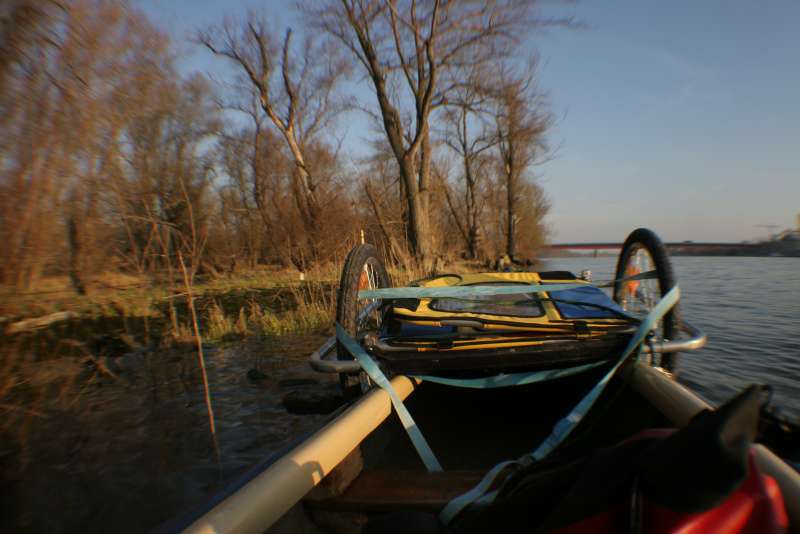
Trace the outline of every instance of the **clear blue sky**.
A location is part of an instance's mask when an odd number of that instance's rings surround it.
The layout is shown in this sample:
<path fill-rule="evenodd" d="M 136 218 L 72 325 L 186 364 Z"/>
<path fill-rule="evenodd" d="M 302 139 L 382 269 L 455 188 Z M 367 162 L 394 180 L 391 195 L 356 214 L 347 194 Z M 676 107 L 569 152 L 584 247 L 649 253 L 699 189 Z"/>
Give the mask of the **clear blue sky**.
<path fill-rule="evenodd" d="M 541 53 L 540 87 L 547 92 L 557 120 L 550 142 L 557 150 L 554 158 L 536 169 L 554 207 L 548 221 L 555 241 L 592 241 L 621 240 L 635 226 L 649 226 L 668 240 L 705 240 L 736 241 L 766 236 L 767 230 L 757 225 L 794 226 L 800 202 L 800 2 L 789 0 L 766 2 L 745 1 L 659 2 L 589 0 L 569 5 L 543 3 L 542 15 L 573 15 L 588 27 L 580 30 L 534 30 L 528 45 Z M 183 52 L 182 69 L 219 72 L 219 62 L 186 41 L 192 30 L 253 8 L 264 10 L 277 23 L 298 25 L 286 2 L 246 0 L 219 2 L 196 0 L 139 0 L 136 4 L 172 35 Z M 347 144 L 354 147 L 371 134 L 363 120 L 348 119 Z"/>

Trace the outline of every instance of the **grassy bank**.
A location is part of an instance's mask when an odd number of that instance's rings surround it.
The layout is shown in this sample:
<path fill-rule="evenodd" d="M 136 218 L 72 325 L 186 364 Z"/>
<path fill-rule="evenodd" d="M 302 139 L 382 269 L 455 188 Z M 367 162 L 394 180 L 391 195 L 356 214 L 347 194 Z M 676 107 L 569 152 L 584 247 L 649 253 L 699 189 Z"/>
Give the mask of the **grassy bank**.
<path fill-rule="evenodd" d="M 66 277 L 46 279 L 40 286 L 29 292 L 14 292 L 5 288 L 0 295 L 0 328 L 8 334 L 25 335 L 46 335 L 47 331 L 56 330 L 59 337 L 70 336 L 84 342 L 102 336 L 124 334 L 129 340 L 138 344 L 185 342 L 191 338 L 187 295 L 184 287 L 164 280 L 155 280 L 126 275 L 106 274 L 94 281 L 88 295 L 78 295 L 70 287 Z M 300 281 L 297 272 L 264 269 L 235 275 L 210 279 L 198 278 L 192 288 L 202 334 L 206 341 L 214 343 L 246 336 L 276 336 L 289 333 L 310 333 L 329 328 L 334 314 L 337 274 L 329 270 L 322 270 L 308 274 L 305 281 Z M 61 318 L 66 314 L 67 320 L 46 324 L 47 317 Z M 31 318 L 44 319 L 42 325 Z"/>
<path fill-rule="evenodd" d="M 10 334 L 72 340 L 91 345 L 95 339 L 111 336 L 120 337 L 133 348 L 143 345 L 167 346 L 191 341 L 191 329 L 186 288 L 179 280 L 114 273 L 105 273 L 92 280 L 88 294 L 79 295 L 72 289 L 66 276 L 48 278 L 26 293 L 0 287 L 0 331 Z M 336 293 L 340 274 L 338 266 L 331 265 L 309 271 L 301 281 L 298 271 L 264 268 L 212 278 L 197 276 L 192 286 L 195 306 L 199 316 L 199 325 L 204 342 L 216 343 L 251 336 L 275 336 L 329 331 L 335 315 Z M 390 268 L 390 276 L 396 286 L 424 276 L 424 272 L 406 268 Z M 480 264 L 460 263 L 444 267 L 450 272 L 466 272 L 482 269 Z M 49 325 L 47 317 L 57 318 Z"/>
<path fill-rule="evenodd" d="M 67 278 L 51 278 L 28 293 L 0 292 L 0 330 L 7 335 L 0 336 L 0 465 L 4 459 L 16 466 L 37 465 L 49 442 L 38 437 L 65 421 L 72 421 L 71 428 L 90 433 L 102 426 L 95 417 L 97 409 L 112 414 L 143 401 L 149 409 L 166 399 L 180 399 L 179 407 L 194 406 L 200 402 L 201 382 L 186 288 L 177 282 L 109 273 L 94 281 L 87 296 L 74 293 Z M 224 388 L 226 381 L 240 387 L 252 368 L 274 379 L 275 369 L 289 364 L 284 355 L 289 347 L 309 353 L 315 346 L 303 346 L 303 342 L 319 342 L 306 334 L 332 332 L 340 272 L 338 267 L 306 273 L 305 280 L 299 280 L 298 272 L 264 269 L 213 279 L 198 278 L 192 286 L 200 333 L 210 362 L 218 368 L 211 388 Z M 423 276 L 421 272 L 393 269 L 389 272 L 396 286 Z M 447 273 L 481 269 L 479 265 L 459 264 L 446 267 Z M 34 326 L 9 334 L 11 327 L 27 321 Z M 38 322 L 56 314 L 67 319 Z M 205 422 L 199 418 L 194 422 L 203 429 Z"/>
<path fill-rule="evenodd" d="M 88 294 L 79 296 L 71 287 L 67 277 L 50 277 L 29 292 L 16 292 L 0 287 L 0 331 L 5 334 L 0 342 L 0 351 L 7 352 L 9 347 L 43 359 L 64 356 L 112 356 L 141 348 L 160 349 L 174 347 L 191 347 L 193 335 L 186 288 L 179 280 L 114 273 L 105 273 L 92 280 Z M 266 268 L 212 278 L 197 275 L 192 286 L 200 333 L 205 343 L 216 344 L 243 338 L 268 338 L 291 334 L 323 333 L 331 331 L 336 312 L 336 292 L 340 275 L 339 266 L 331 265 L 307 272 L 301 281 L 298 271 Z M 389 268 L 393 285 L 400 285 L 424 276 L 423 272 L 411 269 Z M 460 262 L 454 265 L 442 266 L 445 272 L 469 272 L 483 269 L 481 264 Z"/>

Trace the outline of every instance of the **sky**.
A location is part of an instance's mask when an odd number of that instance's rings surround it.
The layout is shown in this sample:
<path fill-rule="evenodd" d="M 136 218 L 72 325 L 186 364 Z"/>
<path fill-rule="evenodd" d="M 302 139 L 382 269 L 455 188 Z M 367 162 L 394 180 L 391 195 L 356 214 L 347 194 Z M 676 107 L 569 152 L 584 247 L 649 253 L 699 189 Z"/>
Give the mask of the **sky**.
<path fill-rule="evenodd" d="M 771 230 L 764 226 L 794 227 L 800 205 L 800 0 L 721 1 L 586 1 L 568 3 L 542 2 L 541 16 L 572 16 L 584 26 L 579 29 L 533 28 L 520 52 L 521 58 L 535 51 L 540 57 L 538 85 L 545 92 L 556 120 L 548 138 L 554 153 L 534 171 L 554 206 L 548 220 L 552 242 L 622 241 L 634 227 L 650 227 L 666 241 L 739 241 L 765 238 Z M 218 60 L 188 41 L 193 30 L 254 9 L 264 11 L 277 26 L 301 26 L 289 3 L 270 0 L 140 0 L 136 3 L 156 24 L 172 35 L 181 52 L 181 69 L 186 73 L 197 70 L 225 77 L 225 68 Z M 345 146 L 358 150 L 374 132 L 363 117 L 346 118 Z M 367 95 L 366 80 L 355 90 Z"/>

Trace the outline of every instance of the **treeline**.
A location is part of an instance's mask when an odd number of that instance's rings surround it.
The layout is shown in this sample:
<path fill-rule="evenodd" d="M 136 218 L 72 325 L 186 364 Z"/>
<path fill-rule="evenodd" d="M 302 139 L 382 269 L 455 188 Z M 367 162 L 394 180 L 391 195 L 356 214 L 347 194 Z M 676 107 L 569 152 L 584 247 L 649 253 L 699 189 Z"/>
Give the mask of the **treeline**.
<path fill-rule="evenodd" d="M 145 275 L 171 273 L 182 260 L 190 272 L 216 274 L 272 262 L 305 271 L 312 265 L 340 259 L 362 231 L 394 261 L 430 266 L 440 257 L 494 258 L 505 253 L 516 260 L 532 256 L 545 238 L 544 218 L 550 206 L 532 171 L 547 153 L 545 134 L 553 121 L 535 85 L 535 60 L 521 61 L 519 46 L 535 26 L 569 22 L 537 19 L 530 0 L 323 0 L 308 4 L 301 33 L 272 26 L 256 12 L 196 32 L 191 44 L 236 73 L 230 79 L 212 81 L 203 74 L 180 75 L 174 43 L 128 3 L 114 0 L 13 0 L 0 9 L 0 279 L 0 283 L 25 290 L 48 274 L 68 274 L 77 292 L 85 292 L 96 272 L 119 270 Z M 341 139 L 350 118 L 365 113 L 375 126 L 372 132 L 349 132 L 359 141 L 370 138 L 370 147 L 349 148 Z"/>

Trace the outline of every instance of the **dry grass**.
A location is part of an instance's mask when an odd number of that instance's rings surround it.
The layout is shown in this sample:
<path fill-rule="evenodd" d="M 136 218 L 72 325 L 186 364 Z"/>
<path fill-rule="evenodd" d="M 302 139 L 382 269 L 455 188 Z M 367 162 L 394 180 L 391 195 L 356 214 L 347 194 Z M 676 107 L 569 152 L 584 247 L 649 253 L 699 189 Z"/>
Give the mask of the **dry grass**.
<path fill-rule="evenodd" d="M 287 334 L 329 331 L 335 317 L 336 291 L 340 275 L 340 266 L 332 263 L 309 270 L 305 275 L 305 281 L 301 281 L 297 270 L 265 268 L 208 279 L 199 278 L 192 288 L 198 304 L 199 322 L 203 338 L 215 343 L 249 336 L 278 336 Z M 86 319 L 118 318 L 125 322 L 127 328 L 135 321 L 144 322 L 148 332 L 128 332 L 148 344 L 152 330 L 163 332 L 159 338 L 168 343 L 188 343 L 192 338 L 189 315 L 184 303 L 185 293 L 177 285 L 119 273 L 104 273 L 96 278 L 89 295 L 77 295 L 70 289 L 67 277 L 46 278 L 33 292 L 21 294 L 0 291 L 0 328 L 23 318 L 38 317 L 61 311 L 71 311 Z M 429 273 L 417 266 L 389 266 L 389 273 L 393 285 L 404 285 L 413 280 L 425 277 Z M 458 262 L 439 266 L 439 272 L 471 272 L 485 270 L 484 266 L 476 262 Z"/>
<path fill-rule="evenodd" d="M 306 273 L 306 281 L 300 282 L 297 272 L 261 270 L 199 283 L 192 288 L 197 304 L 199 334 L 206 343 L 222 343 L 251 336 L 268 338 L 288 334 L 330 331 L 334 322 L 339 268 L 333 266 Z M 40 360 L 47 355 L 30 352 L 34 345 L 25 345 L 15 336 L 0 344 L 0 434 L 14 435 L 13 446 L 18 448 L 21 460 L 26 462 L 26 446 L 31 429 L 48 415 L 46 399 L 58 398 L 57 405 L 70 407 L 79 399 L 86 384 L 103 378 L 103 357 L 88 353 L 89 340 L 77 338 L 73 341 L 61 339 L 60 343 L 72 343 L 76 348 L 74 364 L 64 366 L 64 358 L 59 366 L 45 365 Z M 76 310 L 88 317 L 104 316 L 122 319 L 127 328 L 137 318 L 162 326 L 162 345 L 178 344 L 189 347 L 195 337 L 190 316 L 185 306 L 186 295 L 164 287 L 142 287 L 143 281 L 134 277 L 110 276 L 106 280 L 128 284 L 123 288 L 96 290 L 84 297 L 71 294 L 65 287 L 67 280 L 50 279 L 45 287 L 52 291 L 63 291 L 38 296 L 38 302 L 29 301 L 33 312 Z M 402 285 L 426 275 L 421 269 L 390 268 L 393 285 Z M 447 267 L 447 272 L 482 271 L 483 265 L 460 263 Z M 80 364 L 80 358 L 91 360 L 95 365 Z M 90 335 L 103 335 L 109 332 L 94 330 Z M 24 308 L 13 302 L 18 312 Z"/>
<path fill-rule="evenodd" d="M 205 324 L 203 331 L 203 337 L 210 341 L 221 341 L 227 339 L 232 335 L 239 336 L 245 336 L 249 333 L 248 322 L 246 317 L 244 308 L 240 308 L 238 318 L 227 315 L 215 300 L 207 313 Z"/>
<path fill-rule="evenodd" d="M 284 290 L 288 293 L 288 300 L 293 304 L 285 309 L 278 311 L 268 305 L 251 298 L 247 305 L 239 308 L 238 312 L 226 313 L 218 303 L 214 302 L 209 309 L 203 335 L 210 341 L 217 342 L 248 335 L 267 336 L 277 336 L 294 333 L 305 333 L 325 331 L 329 329 L 333 321 L 335 313 L 335 286 L 329 283 L 314 281 L 290 286 Z"/>

